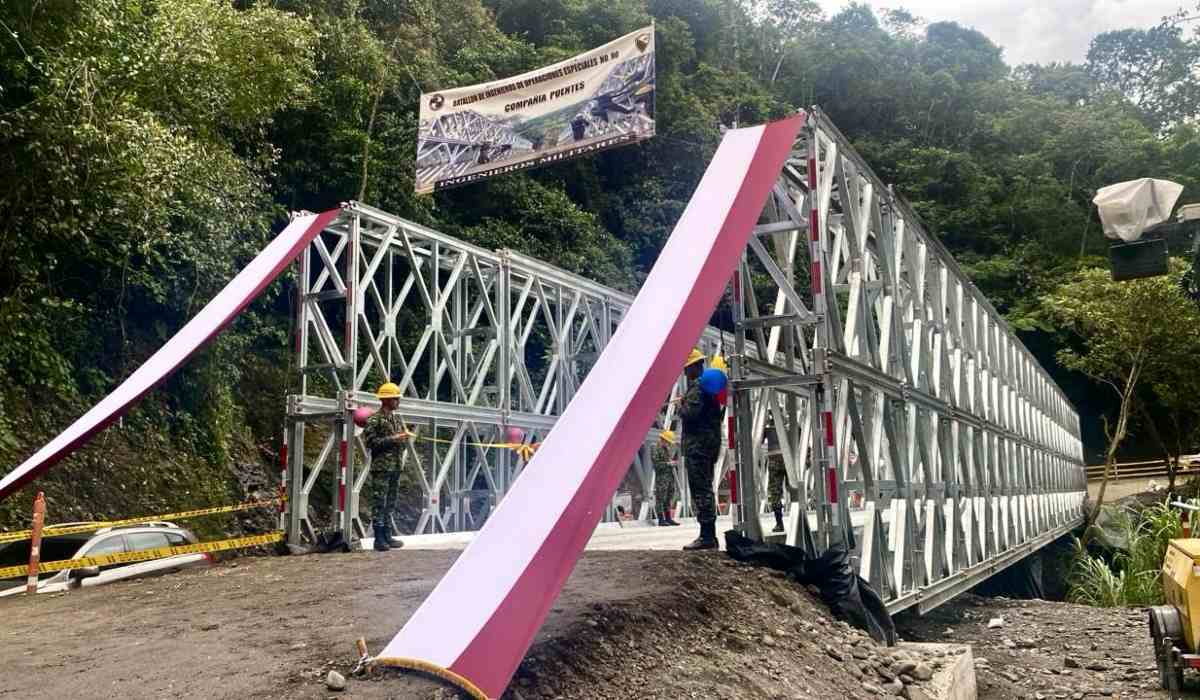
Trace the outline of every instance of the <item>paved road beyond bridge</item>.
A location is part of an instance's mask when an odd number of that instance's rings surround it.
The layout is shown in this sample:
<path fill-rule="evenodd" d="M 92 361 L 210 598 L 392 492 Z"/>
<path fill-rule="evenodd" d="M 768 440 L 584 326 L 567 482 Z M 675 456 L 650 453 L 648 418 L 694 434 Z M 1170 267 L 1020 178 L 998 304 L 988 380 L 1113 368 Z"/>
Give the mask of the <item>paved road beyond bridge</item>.
<path fill-rule="evenodd" d="M 1166 489 L 1170 481 L 1169 468 L 1166 461 L 1159 459 L 1117 463 L 1112 468 L 1105 494 L 1105 502 L 1109 503 L 1134 494 L 1161 490 L 1165 499 Z M 1176 472 L 1176 485 L 1181 484 L 1200 475 L 1200 455 L 1186 455 L 1179 459 L 1180 465 Z M 1087 466 L 1088 484 L 1088 497 L 1092 502 L 1097 498 L 1100 485 L 1103 483 L 1104 464 Z"/>

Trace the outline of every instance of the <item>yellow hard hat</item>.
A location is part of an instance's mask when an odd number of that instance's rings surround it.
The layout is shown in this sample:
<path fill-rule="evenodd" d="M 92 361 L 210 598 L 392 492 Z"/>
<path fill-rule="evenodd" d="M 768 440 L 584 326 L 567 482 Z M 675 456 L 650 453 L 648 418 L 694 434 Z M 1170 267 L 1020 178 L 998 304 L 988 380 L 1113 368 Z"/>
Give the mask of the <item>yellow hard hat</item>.
<path fill-rule="evenodd" d="M 727 373 L 728 369 L 728 365 L 722 356 L 718 355 L 713 357 L 709 367 L 723 371 Z"/>
<path fill-rule="evenodd" d="M 676 443 L 676 437 L 673 431 L 668 429 L 660 432 L 660 438 L 665 441 L 672 445 Z"/>
<path fill-rule="evenodd" d="M 685 367 L 691 366 L 691 365 L 704 362 L 705 358 L 704 354 L 698 349 L 694 348 L 689 355 L 685 363 Z"/>
<path fill-rule="evenodd" d="M 379 387 L 376 395 L 380 400 L 392 398 L 399 398 L 402 396 L 398 386 L 391 382 L 386 382 Z"/>

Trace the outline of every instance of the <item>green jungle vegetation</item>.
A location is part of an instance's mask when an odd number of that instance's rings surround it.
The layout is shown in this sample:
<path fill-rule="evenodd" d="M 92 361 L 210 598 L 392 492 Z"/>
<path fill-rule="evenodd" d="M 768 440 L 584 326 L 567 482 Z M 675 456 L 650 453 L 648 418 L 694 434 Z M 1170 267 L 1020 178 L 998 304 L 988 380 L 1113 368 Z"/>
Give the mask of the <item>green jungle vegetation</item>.
<path fill-rule="evenodd" d="M 1082 64 L 1009 65 L 1001 48 L 973 28 L 855 4 L 830 17 L 806 0 L 10 0 L 0 4 L 0 289 L 0 466 L 12 468 L 115 386 L 177 330 L 300 208 L 318 212 L 354 198 L 488 248 L 510 247 L 620 288 L 636 290 L 693 191 L 725 124 L 754 124 L 819 104 L 883 178 L 903 194 L 1069 394 L 1081 412 L 1089 460 L 1196 452 L 1197 312 L 1183 288 L 1190 261 L 1178 261 L 1171 276 L 1120 285 L 1107 279 L 1106 247 L 1091 199 L 1099 186 L 1149 175 L 1185 184 L 1182 202 L 1200 201 L 1200 86 L 1192 77 L 1200 61 L 1200 37 L 1175 20 L 1096 35 Z M 293 282 L 285 276 L 257 300 L 228 331 L 122 420 L 33 486 L 0 504 L 0 527 L 25 525 L 35 489 L 47 492 L 51 522 L 155 513 L 236 501 L 255 489 L 271 491 L 289 374 Z M 493 80 L 558 61 L 652 22 L 657 25 L 657 137 L 642 144 L 429 196 L 413 194 L 418 95 L 423 91 Z"/>

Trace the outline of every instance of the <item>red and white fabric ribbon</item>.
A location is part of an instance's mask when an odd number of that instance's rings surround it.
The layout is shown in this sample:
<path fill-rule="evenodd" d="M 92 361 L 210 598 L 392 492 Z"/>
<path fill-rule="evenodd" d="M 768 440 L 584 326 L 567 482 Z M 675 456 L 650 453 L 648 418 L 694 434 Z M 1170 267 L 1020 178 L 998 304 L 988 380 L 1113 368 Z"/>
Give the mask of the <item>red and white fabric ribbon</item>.
<path fill-rule="evenodd" d="M 25 484 L 40 475 L 114 421 L 134 403 L 169 376 L 235 318 L 262 290 L 266 288 L 323 228 L 339 214 L 341 210 L 332 210 L 322 213 L 297 217 L 198 313 L 165 344 L 112 392 L 50 442 L 0 480 L 0 501 Z"/>
<path fill-rule="evenodd" d="M 708 321 L 739 259 L 804 120 L 803 114 L 777 123 L 727 132 L 696 191 L 631 308 L 569 406 L 477 536 L 395 638 L 376 656 L 376 662 L 427 669 L 442 669 L 480 697 L 499 698 L 563 586 L 619 482 L 626 473 L 689 353 Z"/>

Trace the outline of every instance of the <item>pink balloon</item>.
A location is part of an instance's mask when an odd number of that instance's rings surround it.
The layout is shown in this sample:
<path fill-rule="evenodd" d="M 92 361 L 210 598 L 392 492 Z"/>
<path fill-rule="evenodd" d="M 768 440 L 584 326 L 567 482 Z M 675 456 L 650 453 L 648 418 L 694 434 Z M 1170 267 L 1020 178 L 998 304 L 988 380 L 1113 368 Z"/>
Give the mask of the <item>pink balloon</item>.
<path fill-rule="evenodd" d="M 523 430 L 517 427 L 510 427 L 506 429 L 505 434 L 506 442 L 513 443 L 520 443 L 524 441 L 525 435 Z"/>
<path fill-rule="evenodd" d="M 353 420 L 356 425 L 360 427 L 364 427 L 371 416 L 375 413 L 374 409 L 368 406 L 362 406 L 354 410 L 353 416 Z"/>

